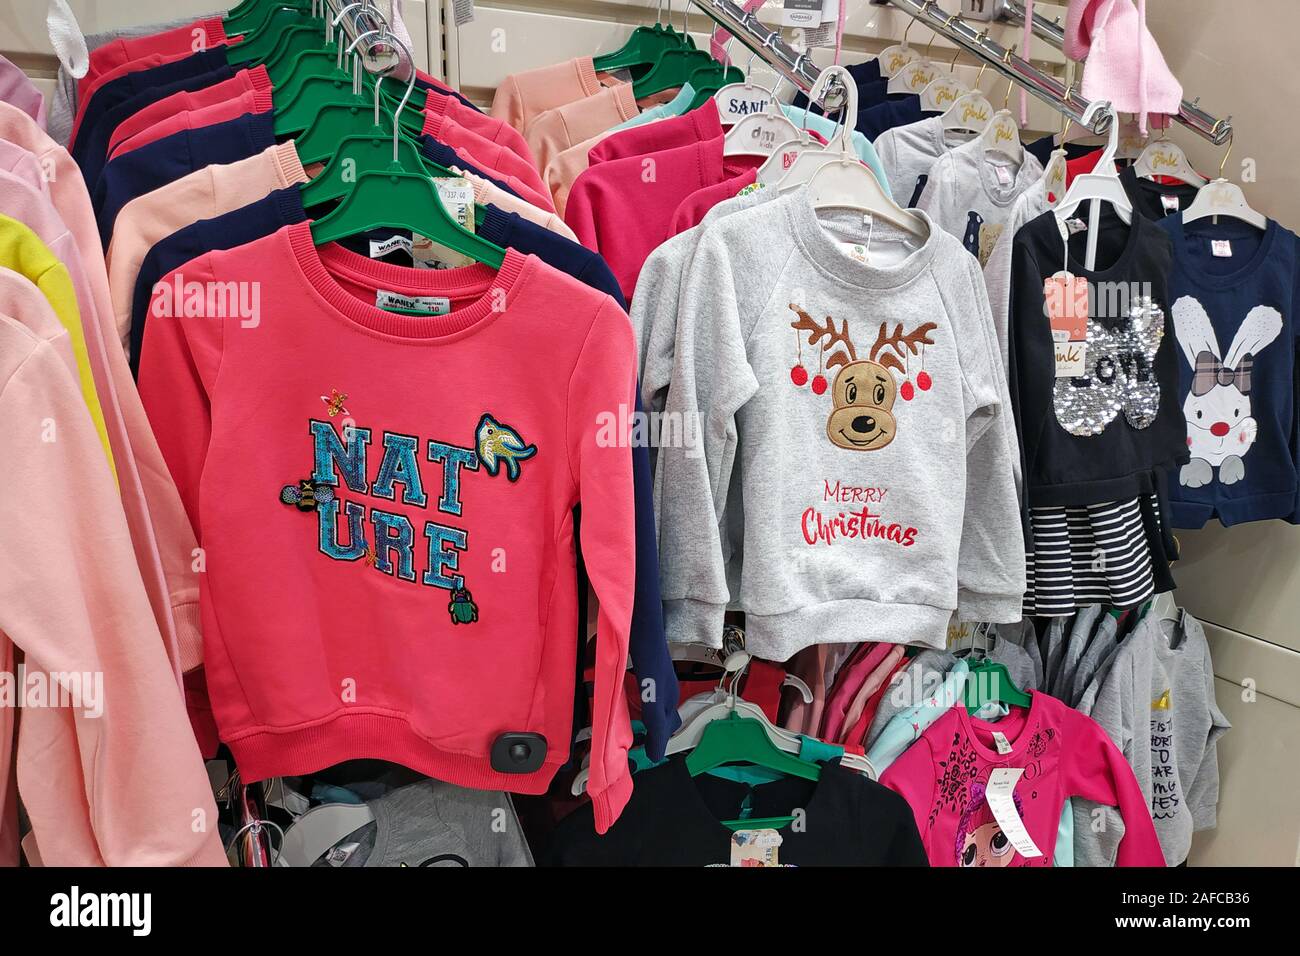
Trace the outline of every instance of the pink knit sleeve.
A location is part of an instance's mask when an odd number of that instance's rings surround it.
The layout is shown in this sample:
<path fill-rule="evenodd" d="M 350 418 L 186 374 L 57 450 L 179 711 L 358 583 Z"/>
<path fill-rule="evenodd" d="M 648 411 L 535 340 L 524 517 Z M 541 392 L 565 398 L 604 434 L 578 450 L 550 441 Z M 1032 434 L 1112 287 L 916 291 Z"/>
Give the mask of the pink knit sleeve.
<path fill-rule="evenodd" d="M 565 222 L 577 237 L 577 241 L 590 250 L 599 252 L 598 234 L 594 198 L 598 181 L 594 168 L 588 168 L 576 178 L 570 191 L 564 213 Z"/>
<path fill-rule="evenodd" d="M 928 854 L 929 850 L 929 814 L 934 795 L 934 789 L 940 774 L 934 763 L 934 758 L 927 735 L 922 735 L 893 762 L 879 780 L 882 784 L 901 795 L 911 807 L 917 827 Z"/>
<path fill-rule="evenodd" d="M 1063 745 L 1061 770 L 1066 796 L 1078 796 L 1104 805 L 1117 807 L 1124 822 L 1125 833 L 1119 845 L 1116 865 L 1162 867 L 1166 865 L 1148 805 L 1132 770 L 1120 751 L 1097 723 L 1087 716 L 1071 711 L 1078 718 L 1071 720 L 1068 731 L 1072 737 Z"/>
<path fill-rule="evenodd" d="M 0 386 L 0 445 L 8 451 L 4 493 L 0 495 L 0 629 L 24 651 L 27 677 L 63 696 L 60 704 L 25 708 L 17 743 L 17 784 L 32 827 L 32 835 L 44 865 L 224 865 L 213 796 L 140 576 L 120 501 L 75 381 L 49 344 L 40 343 Z"/>
<path fill-rule="evenodd" d="M 632 781 L 626 756 L 632 741 L 629 713 L 623 691 L 634 590 L 635 544 L 631 449 L 627 443 L 602 440 L 599 423 L 620 408 L 635 406 L 636 354 L 630 319 L 608 296 L 593 323 L 570 380 L 568 421 L 570 462 L 577 482 L 582 512 L 580 539 L 587 570 L 599 604 L 592 725 L 593 733 L 588 792 L 592 799 L 596 830 L 602 834 L 614 823 L 632 794 Z"/>

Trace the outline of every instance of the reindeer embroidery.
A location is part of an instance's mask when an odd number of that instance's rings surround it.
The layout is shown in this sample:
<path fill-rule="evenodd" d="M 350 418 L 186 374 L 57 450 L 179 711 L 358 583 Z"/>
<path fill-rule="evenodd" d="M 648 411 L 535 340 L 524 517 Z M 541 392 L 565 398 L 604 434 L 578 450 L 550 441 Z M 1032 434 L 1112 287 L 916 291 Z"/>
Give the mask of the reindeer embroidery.
<path fill-rule="evenodd" d="M 905 362 L 909 355 L 917 355 L 923 345 L 935 344 L 930 335 L 938 326 L 929 321 L 906 333 L 899 322 L 890 334 L 887 322 L 882 322 L 867 359 L 859 360 L 845 318 L 838 329 L 829 315 L 822 326 L 796 305 L 790 303 L 789 308 L 799 317 L 790 324 L 797 332 L 807 332 L 809 346 L 820 346 L 824 369 L 839 368 L 831 390 L 833 407 L 826 424 L 827 437 L 835 445 L 846 450 L 867 451 L 882 449 L 893 441 L 898 425 L 892 408 L 900 391 L 891 369 L 904 376 L 903 399 L 910 402 L 914 393 Z M 923 391 L 929 388 L 930 378 L 923 370 L 917 377 Z M 826 390 L 823 378 L 821 390 L 814 379 L 814 393 L 821 394 Z"/>

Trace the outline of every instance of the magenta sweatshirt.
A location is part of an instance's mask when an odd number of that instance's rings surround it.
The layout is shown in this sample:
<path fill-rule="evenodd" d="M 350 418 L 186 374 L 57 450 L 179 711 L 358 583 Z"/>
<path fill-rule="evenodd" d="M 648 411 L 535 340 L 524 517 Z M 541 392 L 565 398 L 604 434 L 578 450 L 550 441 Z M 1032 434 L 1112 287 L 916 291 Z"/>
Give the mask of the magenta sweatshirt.
<path fill-rule="evenodd" d="M 499 272 L 482 265 L 443 270 L 401 268 L 312 242 L 309 225 L 299 223 L 255 242 L 194 260 L 156 285 L 141 355 L 139 389 L 206 556 L 201 592 L 207 685 L 220 735 L 247 780 L 307 773 L 353 758 L 385 759 L 461 786 L 541 794 L 569 754 L 575 681 L 577 596 L 572 508 L 582 502 L 581 544 L 599 607 L 590 791 L 599 830 L 608 828 L 630 796 L 630 722 L 622 689 L 633 595 L 635 555 L 631 452 L 609 417 L 634 404 L 637 357 L 629 318 L 612 300 L 532 257 L 509 250 Z M 489 755 L 501 734 L 514 732 L 544 737 L 535 769 L 507 751 L 495 764 Z M 376 307 L 401 302 L 441 314 L 409 316 Z"/>
<path fill-rule="evenodd" d="M 1165 866 L 1147 802 L 1127 761 L 1097 723 L 1053 697 L 1034 691 L 1030 708 L 1015 708 L 998 723 L 970 717 L 960 701 L 934 723 L 888 769 L 880 781 L 902 795 L 911 806 L 932 866 L 1051 866 L 1063 803 L 1072 796 L 1119 808 L 1126 830 L 1118 848 L 1118 866 Z M 1009 842 L 986 800 L 990 776 L 995 768 L 1021 768 L 1024 772 L 1013 789 L 1014 809 L 1041 855 L 1025 859 Z"/>
<path fill-rule="evenodd" d="M 723 157 L 723 135 L 708 140 L 642 155 L 631 155 L 590 166 L 575 180 L 566 205 L 564 219 L 583 245 L 604 257 L 617 279 L 625 298 L 631 300 L 641 268 L 649 254 L 669 238 L 672 216 L 682 201 L 696 191 L 737 175 L 752 166 L 752 160 Z"/>

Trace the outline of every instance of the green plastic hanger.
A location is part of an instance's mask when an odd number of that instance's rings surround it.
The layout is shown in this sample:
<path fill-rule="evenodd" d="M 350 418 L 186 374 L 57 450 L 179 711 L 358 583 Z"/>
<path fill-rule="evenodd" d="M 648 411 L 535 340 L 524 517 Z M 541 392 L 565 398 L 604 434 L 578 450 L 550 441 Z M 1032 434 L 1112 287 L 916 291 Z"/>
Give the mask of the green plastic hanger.
<path fill-rule="evenodd" d="M 325 107 L 333 105 L 356 107 L 373 115 L 373 105 L 364 96 L 352 93 L 352 78 L 336 70 L 327 75 L 306 77 L 293 97 L 277 97 L 274 121 L 274 133 L 279 137 L 302 133 L 310 129 Z M 354 127 L 351 132 L 360 131 Z"/>
<path fill-rule="evenodd" d="M 498 270 L 504 261 L 504 249 L 464 229 L 451 217 L 430 178 L 423 174 L 403 171 L 399 163 L 392 163 L 387 171 L 368 171 L 361 174 L 338 206 L 326 216 L 313 222 L 310 228 L 315 244 L 320 245 L 374 229 L 398 229 L 429 238 L 433 242 Z"/>
<path fill-rule="evenodd" d="M 593 66 L 597 72 L 607 72 L 627 68 L 636 71 L 638 67 L 648 71 L 660 59 L 661 55 L 669 50 L 694 48 L 693 40 L 688 34 L 684 37 L 669 26 L 665 28 L 657 22 L 653 27 L 638 27 L 619 50 L 593 58 Z"/>
<path fill-rule="evenodd" d="M 289 62 L 294 54 L 307 50 L 324 48 L 325 44 L 323 24 L 319 21 L 304 20 L 304 15 L 296 11 L 275 11 L 287 14 L 286 19 L 271 26 L 267 31 L 247 37 L 243 42 L 228 48 L 227 61 L 234 67 L 245 66 L 260 63 L 278 63 L 282 60 Z"/>
<path fill-rule="evenodd" d="M 748 763 L 774 770 L 787 775 L 815 781 L 819 779 L 821 769 L 818 764 L 798 758 L 779 749 L 771 741 L 761 722 L 751 717 L 742 717 L 734 713 L 713 721 L 706 726 L 697 745 L 686 757 L 686 765 L 691 775 L 695 776 L 728 763 Z"/>
<path fill-rule="evenodd" d="M 386 171 L 392 164 L 392 134 L 372 127 L 374 133 L 352 133 L 339 140 L 327 164 L 313 180 L 300 188 L 304 207 L 310 207 L 342 199 L 352 187 L 355 178 L 368 171 Z M 435 176 L 450 177 L 453 173 L 425 159 L 416 144 L 407 137 L 398 135 L 398 162 L 403 169 L 415 171 L 424 170 Z M 344 179 L 343 170 L 349 170 L 348 178 Z"/>
<path fill-rule="evenodd" d="M 222 20 L 227 35 L 239 35 L 263 23 L 269 9 L 275 7 L 289 7 L 310 11 L 312 7 L 311 0 L 244 0 L 229 11 Z"/>
<path fill-rule="evenodd" d="M 637 99 L 673 88 L 680 88 L 696 69 L 713 64 L 719 65 L 706 51 L 691 49 L 674 49 L 666 51 L 645 75 L 633 81 L 633 94 Z"/>
<path fill-rule="evenodd" d="M 743 72 L 734 66 L 725 68 L 718 64 L 701 67 L 692 72 L 688 80 L 696 94 L 689 104 L 686 112 L 699 108 L 720 89 L 731 84 L 744 82 Z"/>
<path fill-rule="evenodd" d="M 1028 707 L 1031 703 L 1031 696 L 1017 687 L 1004 664 L 984 658 L 970 667 L 965 684 L 964 703 L 969 713 L 973 713 L 986 703 L 995 702 L 1013 706 Z"/>

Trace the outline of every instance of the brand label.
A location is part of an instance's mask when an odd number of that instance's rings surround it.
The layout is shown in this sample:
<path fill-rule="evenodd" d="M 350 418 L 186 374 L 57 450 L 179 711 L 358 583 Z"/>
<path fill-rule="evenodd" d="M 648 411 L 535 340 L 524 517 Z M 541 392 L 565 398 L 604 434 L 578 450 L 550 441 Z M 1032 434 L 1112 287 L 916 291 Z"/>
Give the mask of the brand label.
<path fill-rule="evenodd" d="M 379 258 L 399 250 L 410 254 L 412 249 L 412 240 L 404 235 L 395 235 L 385 240 L 370 240 L 369 244 L 370 250 L 369 254 L 370 258 Z"/>
<path fill-rule="evenodd" d="M 387 310 L 401 310 L 430 313 L 437 316 L 450 312 L 450 301 L 447 297 L 424 296 L 411 296 L 387 290 L 376 290 L 375 306 Z"/>
<path fill-rule="evenodd" d="M 1212 255 L 1215 257 L 1226 258 L 1232 258 L 1232 253 L 1231 244 L 1229 240 L 1211 240 Z"/>

